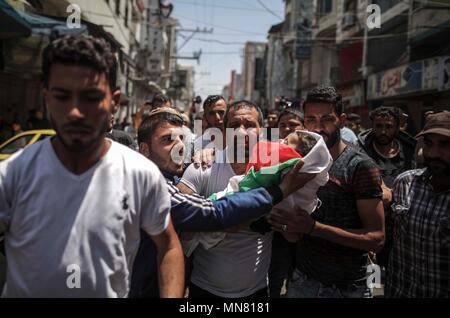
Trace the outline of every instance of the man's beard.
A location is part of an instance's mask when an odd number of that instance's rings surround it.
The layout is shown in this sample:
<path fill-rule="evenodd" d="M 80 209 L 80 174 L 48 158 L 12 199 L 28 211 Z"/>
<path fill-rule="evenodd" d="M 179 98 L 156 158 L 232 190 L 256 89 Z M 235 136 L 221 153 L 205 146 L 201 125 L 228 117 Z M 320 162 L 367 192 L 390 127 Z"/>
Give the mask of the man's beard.
<path fill-rule="evenodd" d="M 390 137 L 386 135 L 383 135 L 378 138 L 375 138 L 375 143 L 381 146 L 385 146 L 390 144 L 394 139 L 394 137 Z"/>
<path fill-rule="evenodd" d="M 430 158 L 424 157 L 424 166 L 428 168 L 434 176 L 441 178 L 448 177 L 450 176 L 450 163 L 440 159 L 441 158 Z M 437 163 L 440 166 L 436 166 Z"/>
<path fill-rule="evenodd" d="M 99 130 L 97 135 L 94 136 L 89 140 L 85 142 L 76 139 L 71 142 L 65 139 L 63 131 L 70 126 L 72 128 L 78 128 L 84 130 L 92 128 L 86 127 L 83 123 L 79 122 L 72 122 L 74 123 L 64 125 L 64 127 L 59 127 L 56 122 L 51 115 L 50 119 L 53 129 L 57 132 L 56 137 L 67 150 L 74 153 L 86 153 L 100 145 L 104 138 L 106 132 L 109 127 L 109 121 L 107 116 L 103 124 L 103 129 Z"/>
<path fill-rule="evenodd" d="M 329 134 L 322 132 L 320 134 L 324 139 L 328 149 L 330 149 L 334 146 L 335 146 L 338 141 L 339 141 L 341 136 L 339 127 L 333 133 Z"/>

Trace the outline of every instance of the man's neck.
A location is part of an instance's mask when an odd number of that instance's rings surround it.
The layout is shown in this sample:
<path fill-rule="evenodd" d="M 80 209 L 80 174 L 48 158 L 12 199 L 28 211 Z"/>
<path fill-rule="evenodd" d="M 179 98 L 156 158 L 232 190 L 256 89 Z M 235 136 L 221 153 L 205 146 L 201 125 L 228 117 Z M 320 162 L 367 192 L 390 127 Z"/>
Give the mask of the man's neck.
<path fill-rule="evenodd" d="M 57 137 L 52 140 L 52 145 L 54 149 L 57 156 L 61 162 L 68 170 L 74 174 L 79 175 L 83 174 L 85 172 L 98 162 L 107 153 L 111 146 L 111 142 L 103 138 L 100 144 L 96 147 L 90 151 L 80 153 L 72 151 L 66 148 Z"/>
<path fill-rule="evenodd" d="M 334 160 L 335 160 L 340 156 L 347 146 L 340 138 L 339 141 L 334 144 L 330 149 L 329 147 L 329 151 L 333 159 Z"/>
<path fill-rule="evenodd" d="M 398 151 L 398 144 L 394 141 L 396 140 L 392 140 L 390 143 L 385 145 L 379 144 L 378 144 L 375 140 L 374 145 L 379 153 L 384 156 L 387 157 L 395 156 L 395 155 Z"/>

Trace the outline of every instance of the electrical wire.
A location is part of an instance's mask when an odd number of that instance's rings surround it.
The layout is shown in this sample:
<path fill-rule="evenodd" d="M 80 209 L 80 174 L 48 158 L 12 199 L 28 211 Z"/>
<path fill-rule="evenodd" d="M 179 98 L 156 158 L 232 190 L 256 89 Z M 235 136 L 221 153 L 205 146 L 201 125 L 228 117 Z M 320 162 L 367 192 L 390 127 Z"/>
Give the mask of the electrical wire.
<path fill-rule="evenodd" d="M 283 20 L 285 19 L 281 17 L 272 10 L 265 5 L 261 0 L 257 0 L 260 5 L 268 12 L 274 16 L 281 20 Z"/>

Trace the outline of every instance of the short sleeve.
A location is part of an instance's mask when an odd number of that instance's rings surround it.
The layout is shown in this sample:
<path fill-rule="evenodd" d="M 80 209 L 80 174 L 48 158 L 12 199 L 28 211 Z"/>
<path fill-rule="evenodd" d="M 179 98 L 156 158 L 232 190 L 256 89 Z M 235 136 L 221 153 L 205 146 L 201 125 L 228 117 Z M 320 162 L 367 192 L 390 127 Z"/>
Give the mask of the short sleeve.
<path fill-rule="evenodd" d="M 146 194 L 142 205 L 141 216 L 141 228 L 150 235 L 157 235 L 162 233 L 168 226 L 170 219 L 170 198 L 165 180 L 161 173 L 158 171 L 152 173 L 151 179 L 149 183 L 151 188 L 142 192 Z"/>
<path fill-rule="evenodd" d="M 209 168 L 205 170 L 201 168 L 196 168 L 192 163 L 186 170 L 183 175 L 182 179 L 179 181 L 188 187 L 195 192 L 200 194 L 204 192 L 203 185 L 203 180 L 205 179 L 205 175 L 207 175 L 211 168 Z"/>
<path fill-rule="evenodd" d="M 382 191 L 381 186 L 382 182 L 380 172 L 378 168 L 374 162 L 370 159 L 366 159 L 361 161 L 356 167 L 352 180 L 352 190 L 354 194 L 356 200 L 361 200 L 378 198 L 382 198 Z"/>

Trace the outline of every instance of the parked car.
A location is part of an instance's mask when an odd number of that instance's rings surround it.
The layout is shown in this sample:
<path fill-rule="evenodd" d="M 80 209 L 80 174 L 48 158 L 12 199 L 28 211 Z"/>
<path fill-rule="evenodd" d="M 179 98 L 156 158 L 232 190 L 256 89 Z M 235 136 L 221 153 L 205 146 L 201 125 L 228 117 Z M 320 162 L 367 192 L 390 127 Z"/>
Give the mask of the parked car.
<path fill-rule="evenodd" d="M 27 146 L 51 136 L 55 135 L 57 133 L 53 130 L 49 129 L 50 130 L 31 130 L 20 133 L 12 137 L 0 145 L 0 161 L 4 160 L 10 157 L 14 153 L 19 150 Z"/>

